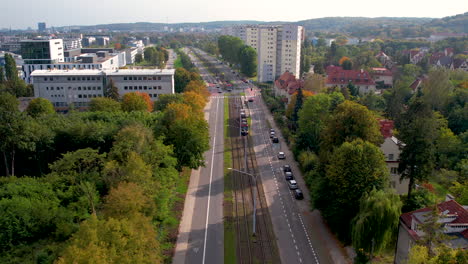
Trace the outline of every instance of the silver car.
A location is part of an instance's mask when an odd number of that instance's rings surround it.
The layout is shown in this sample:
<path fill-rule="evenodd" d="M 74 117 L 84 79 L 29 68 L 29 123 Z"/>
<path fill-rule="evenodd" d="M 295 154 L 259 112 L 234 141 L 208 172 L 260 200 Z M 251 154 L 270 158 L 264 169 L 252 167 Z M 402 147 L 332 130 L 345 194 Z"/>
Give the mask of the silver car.
<path fill-rule="evenodd" d="M 293 190 L 298 189 L 298 186 L 296 181 L 294 180 L 289 180 L 288 183 L 289 189 Z"/>

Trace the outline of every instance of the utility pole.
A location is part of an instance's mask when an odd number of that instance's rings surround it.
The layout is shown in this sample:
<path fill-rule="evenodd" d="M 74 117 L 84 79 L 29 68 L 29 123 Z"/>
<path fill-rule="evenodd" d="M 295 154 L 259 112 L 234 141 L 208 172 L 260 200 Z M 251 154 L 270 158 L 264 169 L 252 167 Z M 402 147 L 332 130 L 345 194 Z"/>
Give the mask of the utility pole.
<path fill-rule="evenodd" d="M 252 236 L 256 237 L 256 191 L 254 191 L 253 202 L 253 226 L 252 228 L 253 232 Z M 252 177 L 254 181 L 254 185 L 255 187 L 257 186 L 256 175 L 252 174 L 246 172 L 231 168 L 228 168 L 228 170 L 231 170 L 240 173 L 248 175 Z"/>

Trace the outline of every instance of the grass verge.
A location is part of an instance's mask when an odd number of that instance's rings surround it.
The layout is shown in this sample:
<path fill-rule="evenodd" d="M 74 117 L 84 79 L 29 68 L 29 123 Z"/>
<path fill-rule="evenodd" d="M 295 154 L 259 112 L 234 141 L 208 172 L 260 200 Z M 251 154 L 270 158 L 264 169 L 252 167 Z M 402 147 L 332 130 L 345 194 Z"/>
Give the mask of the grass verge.
<path fill-rule="evenodd" d="M 179 55 L 176 60 L 174 62 L 174 68 L 178 68 L 183 67 L 180 57 Z"/>
<path fill-rule="evenodd" d="M 229 104 L 228 99 L 226 96 L 224 99 L 224 167 L 224 204 L 223 208 L 224 212 L 224 264 L 233 264 L 237 263 L 236 246 L 236 242 L 235 229 L 233 215 L 233 206 L 232 183 L 232 176 L 231 171 L 226 168 L 232 167 L 232 154 L 230 141 L 229 134 L 229 128 L 228 124 L 229 120 Z"/>

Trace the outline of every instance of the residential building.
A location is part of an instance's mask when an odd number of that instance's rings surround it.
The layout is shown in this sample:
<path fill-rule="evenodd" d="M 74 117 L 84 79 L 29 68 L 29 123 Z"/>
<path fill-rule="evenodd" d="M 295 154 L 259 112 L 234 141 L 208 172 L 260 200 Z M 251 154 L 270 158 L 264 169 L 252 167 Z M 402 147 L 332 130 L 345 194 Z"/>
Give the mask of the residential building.
<path fill-rule="evenodd" d="M 83 69 L 79 70 L 36 70 L 31 75 L 33 80 L 34 92 L 34 96 L 45 98 L 51 101 L 56 108 L 65 109 L 72 104 L 77 107 L 87 107 L 92 98 L 100 97 L 104 97 L 104 91 L 111 79 L 117 88 L 120 96 L 133 92 L 140 92 L 147 93 L 153 101 L 157 99 L 160 94 L 174 94 L 174 76 L 175 70 L 145 69 L 117 70 Z"/>
<path fill-rule="evenodd" d="M 430 42 L 434 42 L 442 40 L 447 38 L 451 38 L 464 37 L 468 36 L 468 34 L 464 33 L 432 33 L 428 39 Z"/>
<path fill-rule="evenodd" d="M 356 87 L 357 87 L 360 94 L 365 94 L 376 91 L 376 86 L 374 81 L 371 76 L 367 71 L 362 70 L 345 70 L 341 67 L 332 65 L 326 68 L 327 77 L 326 86 L 329 87 L 341 87 L 339 88 L 347 87 L 351 83 Z"/>
<path fill-rule="evenodd" d="M 105 46 L 109 45 L 110 41 L 110 38 L 108 37 L 101 36 L 103 37 L 97 37 L 96 40 L 96 44 L 100 46 Z"/>
<path fill-rule="evenodd" d="M 80 38 L 69 38 L 67 39 L 63 39 L 64 46 L 65 50 L 81 49 L 82 47 L 82 39 Z"/>
<path fill-rule="evenodd" d="M 39 22 L 38 25 L 38 31 L 41 32 L 45 32 L 46 30 L 46 23 L 44 22 Z"/>
<path fill-rule="evenodd" d="M 376 84 L 379 88 L 389 88 L 393 87 L 393 74 L 389 69 L 379 67 L 381 68 L 371 68 L 371 75 Z"/>
<path fill-rule="evenodd" d="M 94 37 L 84 37 L 82 40 L 82 46 L 87 47 L 91 46 L 91 45 L 95 44 L 96 40 L 96 38 Z"/>
<path fill-rule="evenodd" d="M 459 59 L 454 59 L 453 63 L 453 67 L 454 69 L 458 69 L 463 70 L 468 72 L 468 59 L 458 58 Z"/>
<path fill-rule="evenodd" d="M 241 38 L 245 44 L 254 48 L 257 52 L 257 74 L 259 82 L 272 82 L 283 73 L 287 71 L 295 75 L 300 74 L 300 60 L 301 46 L 304 36 L 304 30 L 302 26 L 288 25 L 249 25 L 235 26 L 225 31 L 229 34 Z"/>
<path fill-rule="evenodd" d="M 130 48 L 125 50 L 126 62 L 129 64 L 134 64 L 135 62 L 135 57 L 138 53 L 139 55 L 138 48 Z"/>
<path fill-rule="evenodd" d="M 401 180 L 401 175 L 398 171 L 400 152 L 401 154 L 401 148 L 405 145 L 393 135 L 394 122 L 391 120 L 379 120 L 381 133 L 384 137 L 384 141 L 380 147 L 385 157 L 385 161 L 390 175 L 390 186 L 395 190 L 397 194 L 405 194 L 408 192 L 409 184 L 409 180 L 405 179 Z"/>
<path fill-rule="evenodd" d="M 287 71 L 281 75 L 276 81 L 275 79 L 275 95 L 278 96 L 282 96 L 286 98 L 288 98 L 284 101 L 287 103 L 291 100 L 291 96 L 300 88 L 304 88 L 304 82 L 305 81 L 296 79 L 295 75 Z"/>
<path fill-rule="evenodd" d="M 443 243 L 452 248 L 468 249 L 468 213 L 467 206 L 460 205 L 454 200 L 448 200 L 437 205 L 439 213 L 440 232 L 442 232 L 448 236 L 448 240 Z M 407 263 L 408 258 L 408 254 L 412 246 L 414 246 L 418 240 L 425 236 L 424 231 L 420 229 L 422 224 L 426 223 L 431 212 L 431 208 L 425 208 L 402 214 L 400 217 L 398 232 L 397 245 L 394 263 L 396 264 Z"/>

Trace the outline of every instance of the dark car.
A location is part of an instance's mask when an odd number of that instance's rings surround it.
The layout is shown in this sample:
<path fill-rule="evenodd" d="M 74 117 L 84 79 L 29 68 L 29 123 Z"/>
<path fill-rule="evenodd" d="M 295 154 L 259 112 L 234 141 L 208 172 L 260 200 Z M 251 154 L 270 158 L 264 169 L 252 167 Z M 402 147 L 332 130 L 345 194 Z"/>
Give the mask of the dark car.
<path fill-rule="evenodd" d="M 253 96 L 252 98 L 251 96 L 248 100 L 249 102 L 253 102 L 254 100 Z"/>
<path fill-rule="evenodd" d="M 294 177 L 292 173 L 293 172 L 286 172 L 284 173 L 285 177 L 285 178 L 287 181 L 295 179 L 294 178 Z"/>
<path fill-rule="evenodd" d="M 248 129 L 242 129 L 241 132 L 242 137 L 243 136 L 247 136 L 248 134 Z"/>
<path fill-rule="evenodd" d="M 295 191 L 294 189 L 294 195 L 297 200 L 302 200 L 304 197 L 302 191 L 300 189 L 296 189 Z"/>
<path fill-rule="evenodd" d="M 273 137 L 272 142 L 275 143 L 279 143 L 279 141 L 278 137 Z"/>
<path fill-rule="evenodd" d="M 291 168 L 290 165 L 286 164 L 288 165 L 284 165 L 283 168 L 284 172 L 291 172 Z"/>

